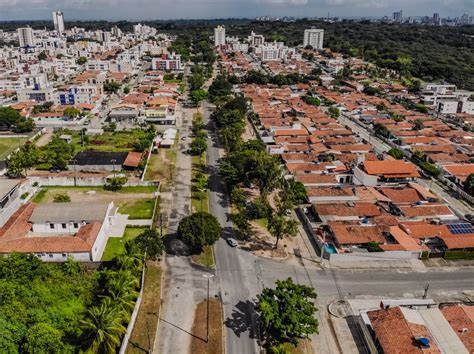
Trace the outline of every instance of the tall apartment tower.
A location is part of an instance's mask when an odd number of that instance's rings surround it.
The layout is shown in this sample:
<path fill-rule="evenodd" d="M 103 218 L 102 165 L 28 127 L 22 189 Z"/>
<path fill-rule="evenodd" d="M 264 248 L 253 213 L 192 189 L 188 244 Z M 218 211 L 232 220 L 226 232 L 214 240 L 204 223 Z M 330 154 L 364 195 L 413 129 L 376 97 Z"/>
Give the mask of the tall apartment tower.
<path fill-rule="evenodd" d="M 25 28 L 18 28 L 17 31 L 18 34 L 20 47 L 34 46 L 34 36 L 32 28 L 28 27 L 23 27 Z"/>
<path fill-rule="evenodd" d="M 319 50 L 323 49 L 324 30 L 322 29 L 318 29 L 312 28 L 310 29 L 306 29 L 304 32 L 304 37 L 303 46 L 305 47 L 309 45 L 309 46 L 313 47 L 313 49 Z"/>
<path fill-rule="evenodd" d="M 403 11 L 401 10 L 397 12 L 394 12 L 393 15 L 393 21 L 397 23 L 402 23 L 403 21 Z"/>
<path fill-rule="evenodd" d="M 62 11 L 55 11 L 51 14 L 53 15 L 53 20 L 55 32 L 56 31 L 60 33 L 64 32 L 65 28 L 64 21 L 64 16 Z"/>
<path fill-rule="evenodd" d="M 214 43 L 215 47 L 225 46 L 226 44 L 226 37 L 225 28 L 226 27 L 218 25 L 214 30 Z"/>

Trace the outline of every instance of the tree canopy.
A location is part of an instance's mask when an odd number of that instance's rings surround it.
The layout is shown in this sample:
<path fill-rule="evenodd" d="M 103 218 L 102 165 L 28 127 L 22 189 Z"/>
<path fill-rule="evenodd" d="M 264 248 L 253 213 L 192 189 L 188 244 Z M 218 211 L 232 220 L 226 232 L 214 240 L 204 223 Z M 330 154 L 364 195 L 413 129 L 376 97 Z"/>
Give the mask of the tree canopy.
<path fill-rule="evenodd" d="M 180 239 L 192 248 L 193 251 L 200 252 L 204 246 L 214 244 L 220 237 L 222 229 L 217 219 L 211 214 L 204 212 L 198 212 L 182 219 L 179 224 L 178 231 L 178 235 Z"/>
<path fill-rule="evenodd" d="M 318 333 L 318 321 L 315 316 L 317 309 L 313 302 L 317 297 L 313 288 L 303 285 L 294 283 L 292 279 L 289 278 L 285 280 L 277 280 L 275 289 L 269 288 L 265 288 L 258 297 L 257 310 L 260 316 L 262 323 L 264 337 L 266 344 L 270 347 L 285 343 L 291 343 L 296 346 L 300 338 L 309 334 Z"/>
<path fill-rule="evenodd" d="M 30 132 L 36 127 L 32 119 L 26 119 L 21 116 L 19 112 L 9 107 L 0 107 L 0 129 L 10 130 L 16 133 Z"/>

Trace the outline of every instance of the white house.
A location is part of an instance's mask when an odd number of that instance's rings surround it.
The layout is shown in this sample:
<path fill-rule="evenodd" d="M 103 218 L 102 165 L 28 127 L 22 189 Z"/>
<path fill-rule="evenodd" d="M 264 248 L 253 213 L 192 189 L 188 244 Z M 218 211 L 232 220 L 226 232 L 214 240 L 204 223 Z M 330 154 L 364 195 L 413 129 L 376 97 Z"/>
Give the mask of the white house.
<path fill-rule="evenodd" d="M 31 203 L 23 206 L 13 215 L 11 221 L 1 229 L 2 233 L 0 240 L 0 254 L 6 254 L 14 252 L 32 253 L 44 261 L 62 262 L 66 260 L 69 256 L 77 260 L 87 262 L 100 260 L 107 244 L 109 228 L 115 223 L 116 211 L 113 202 L 107 203 L 57 203 L 36 205 Z"/>

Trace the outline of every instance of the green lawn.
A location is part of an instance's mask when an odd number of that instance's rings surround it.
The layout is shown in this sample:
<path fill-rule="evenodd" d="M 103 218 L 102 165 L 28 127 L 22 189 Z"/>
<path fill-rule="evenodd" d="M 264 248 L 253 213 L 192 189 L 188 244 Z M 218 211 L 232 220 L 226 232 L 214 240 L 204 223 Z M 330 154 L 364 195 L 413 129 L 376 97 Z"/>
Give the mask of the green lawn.
<path fill-rule="evenodd" d="M 44 188 L 40 190 L 36 193 L 36 195 L 32 198 L 32 202 L 35 203 L 41 203 L 44 199 L 48 191 L 48 189 Z"/>
<path fill-rule="evenodd" d="M 113 151 L 120 152 L 133 150 L 135 141 L 136 142 L 142 137 L 146 136 L 146 132 L 139 129 L 132 129 L 132 130 L 109 132 L 105 132 L 101 135 L 89 136 L 89 142 L 83 147 L 86 149 L 91 149 L 101 151 Z M 74 131 L 66 131 L 72 135 L 73 140 L 71 141 L 79 147 L 81 147 L 81 133 Z"/>
<path fill-rule="evenodd" d="M 258 224 L 258 225 L 265 229 L 269 228 L 268 227 L 268 219 L 264 218 L 260 219 L 253 220 Z"/>
<path fill-rule="evenodd" d="M 26 138 L 21 137 L 15 138 L 14 137 L 2 138 L 0 136 L 0 160 L 2 160 L 6 158 L 9 154 L 17 148 L 24 144 L 28 139 L 25 137 Z"/>
<path fill-rule="evenodd" d="M 102 257 L 102 261 L 109 261 L 113 259 L 117 255 L 124 254 L 124 245 L 127 240 L 132 240 L 145 231 L 148 228 L 136 227 L 126 227 L 123 237 L 111 237 L 109 238 L 105 249 Z"/>
<path fill-rule="evenodd" d="M 145 200 L 140 200 L 128 203 L 122 204 L 119 208 L 119 213 L 124 214 L 128 214 L 130 219 L 151 219 L 153 216 L 154 203 L 154 199 L 143 199 Z"/>

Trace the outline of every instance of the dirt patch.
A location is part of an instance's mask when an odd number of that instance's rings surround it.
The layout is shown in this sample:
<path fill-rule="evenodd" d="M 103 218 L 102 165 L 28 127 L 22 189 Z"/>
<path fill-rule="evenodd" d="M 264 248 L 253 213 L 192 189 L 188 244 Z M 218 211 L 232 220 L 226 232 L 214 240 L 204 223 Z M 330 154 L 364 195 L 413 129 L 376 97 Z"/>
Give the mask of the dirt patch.
<path fill-rule="evenodd" d="M 287 258 L 288 256 L 287 249 L 292 250 L 292 244 L 289 238 L 284 239 L 279 241 L 278 249 L 274 248 L 276 240 L 269 232 L 268 230 L 258 223 L 254 221 L 251 222 L 253 234 L 250 240 L 243 242 L 241 248 L 248 251 L 252 252 L 254 255 L 259 256 L 274 258 Z"/>
<path fill-rule="evenodd" d="M 194 323 L 192 332 L 194 336 L 192 339 L 190 353 L 195 354 L 214 354 L 223 353 L 223 346 L 222 329 L 223 325 L 222 320 L 223 318 L 222 305 L 220 301 L 211 299 L 209 302 L 209 340 L 206 344 L 207 326 L 207 302 L 205 301 L 198 304 L 196 310 Z"/>

